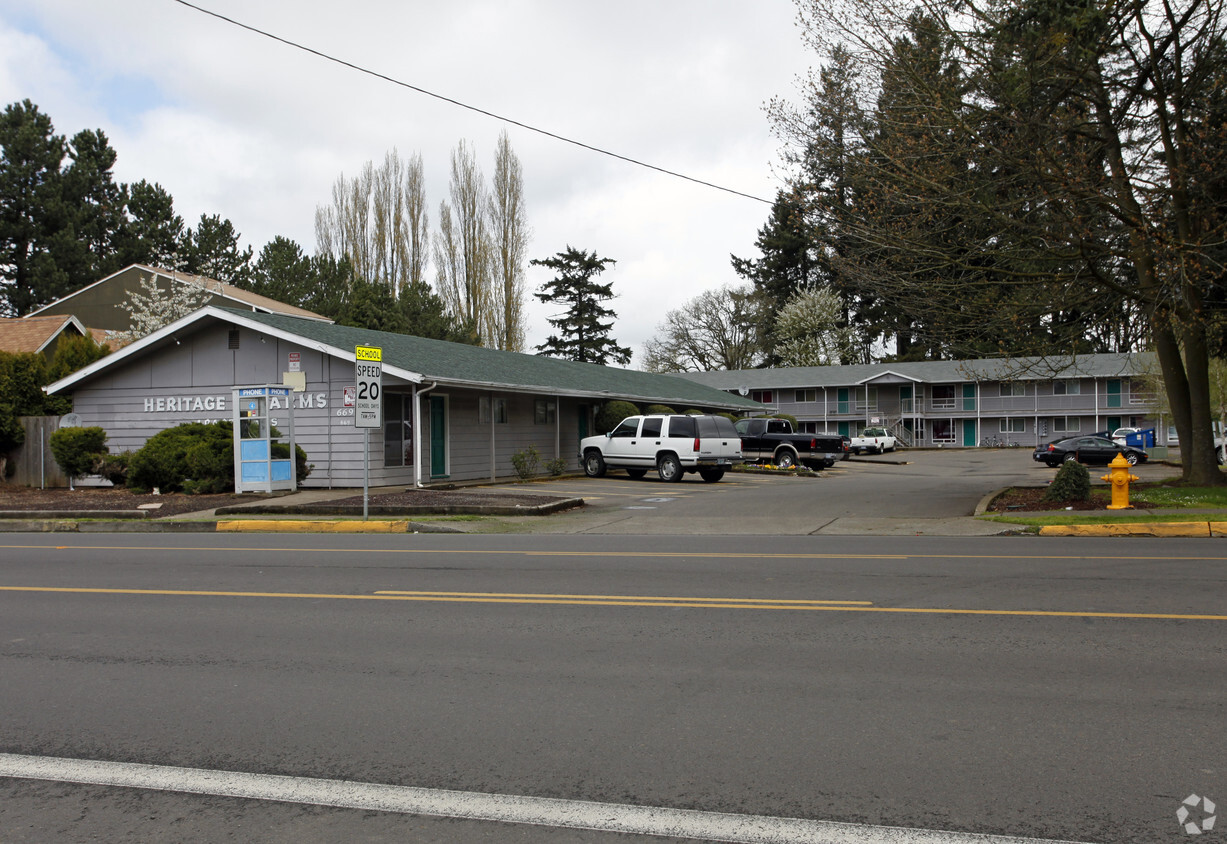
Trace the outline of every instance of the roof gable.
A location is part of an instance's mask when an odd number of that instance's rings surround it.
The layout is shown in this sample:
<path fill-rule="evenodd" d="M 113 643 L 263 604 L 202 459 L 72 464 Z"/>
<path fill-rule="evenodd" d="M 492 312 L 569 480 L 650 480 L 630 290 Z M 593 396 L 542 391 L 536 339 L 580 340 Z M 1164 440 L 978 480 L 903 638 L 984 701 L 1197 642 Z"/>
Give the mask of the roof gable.
<path fill-rule="evenodd" d="M 71 329 L 74 334 L 85 335 L 88 331 L 77 318 L 71 315 L 49 315 L 40 317 L 33 316 L 0 319 L 0 351 L 13 353 L 42 352 L 63 332 Z"/>

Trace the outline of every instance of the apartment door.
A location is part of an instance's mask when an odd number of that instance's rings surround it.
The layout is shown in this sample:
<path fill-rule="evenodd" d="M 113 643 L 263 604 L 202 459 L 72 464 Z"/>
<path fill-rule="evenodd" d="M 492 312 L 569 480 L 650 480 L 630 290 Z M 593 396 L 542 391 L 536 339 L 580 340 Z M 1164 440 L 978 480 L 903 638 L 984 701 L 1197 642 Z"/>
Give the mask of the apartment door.
<path fill-rule="evenodd" d="M 448 447 L 447 442 L 446 398 L 442 396 L 430 396 L 430 473 L 432 478 L 446 477 L 449 473 L 447 462 Z"/>
<path fill-rule="evenodd" d="M 978 441 L 977 436 L 977 421 L 973 419 L 965 419 L 963 422 L 963 428 L 962 445 L 965 447 L 975 447 Z"/>

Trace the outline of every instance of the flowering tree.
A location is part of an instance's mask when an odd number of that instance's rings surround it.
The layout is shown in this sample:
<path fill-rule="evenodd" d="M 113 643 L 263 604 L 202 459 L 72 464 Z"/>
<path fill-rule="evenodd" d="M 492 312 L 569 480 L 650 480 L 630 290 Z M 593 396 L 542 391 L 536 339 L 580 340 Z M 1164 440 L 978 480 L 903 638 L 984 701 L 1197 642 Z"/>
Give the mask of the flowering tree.
<path fill-rule="evenodd" d="M 164 290 L 158 285 L 156 277 L 141 277 L 140 282 L 141 291 L 130 291 L 128 300 L 119 306 L 130 314 L 131 329 L 113 334 L 114 338 L 124 344 L 146 336 L 200 308 L 208 301 L 210 294 L 204 285 L 192 279 L 183 279 L 173 276 L 169 290 Z"/>
<path fill-rule="evenodd" d="M 845 324 L 843 303 L 838 295 L 826 288 L 799 291 L 792 296 L 778 314 L 774 330 L 776 340 L 775 351 L 782 366 L 817 366 L 838 365 L 855 356 L 857 345 L 854 331 Z"/>

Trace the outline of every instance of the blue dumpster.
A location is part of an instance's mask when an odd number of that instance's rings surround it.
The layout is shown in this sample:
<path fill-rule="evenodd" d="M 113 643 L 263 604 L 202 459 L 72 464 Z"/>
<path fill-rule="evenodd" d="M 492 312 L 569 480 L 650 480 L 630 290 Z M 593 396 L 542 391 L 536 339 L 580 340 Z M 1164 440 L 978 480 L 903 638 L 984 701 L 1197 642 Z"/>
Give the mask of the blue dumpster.
<path fill-rule="evenodd" d="M 1126 435 L 1126 445 L 1142 448 L 1153 448 L 1155 445 L 1155 428 L 1145 429 Z"/>

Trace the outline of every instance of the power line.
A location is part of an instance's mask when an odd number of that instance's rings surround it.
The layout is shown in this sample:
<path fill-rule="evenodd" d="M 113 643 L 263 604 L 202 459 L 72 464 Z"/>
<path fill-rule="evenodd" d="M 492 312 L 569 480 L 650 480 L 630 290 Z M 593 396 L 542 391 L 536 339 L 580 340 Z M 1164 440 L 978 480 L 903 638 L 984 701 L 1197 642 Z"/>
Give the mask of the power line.
<path fill-rule="evenodd" d="M 419 87 L 304 45 L 183 0 L 172 0 L 183 6 L 280 43 L 359 72 L 447 103 L 577 147 L 706 187 L 767 204 L 772 204 L 770 200 L 712 183 L 560 135 Z"/>

